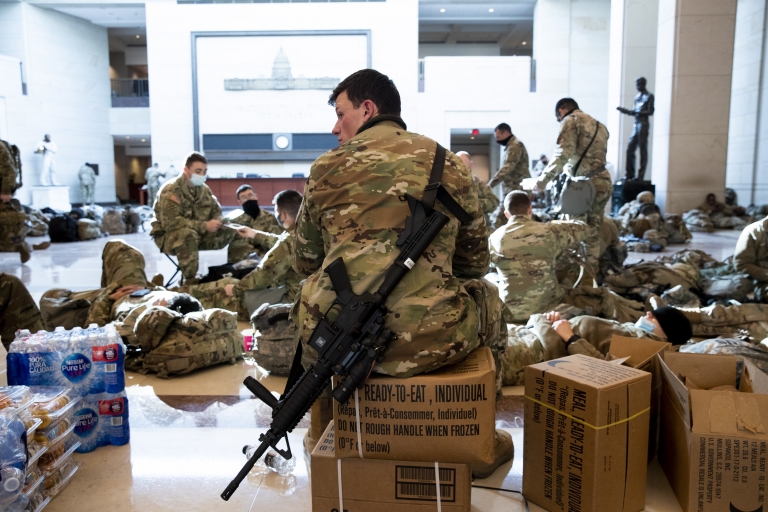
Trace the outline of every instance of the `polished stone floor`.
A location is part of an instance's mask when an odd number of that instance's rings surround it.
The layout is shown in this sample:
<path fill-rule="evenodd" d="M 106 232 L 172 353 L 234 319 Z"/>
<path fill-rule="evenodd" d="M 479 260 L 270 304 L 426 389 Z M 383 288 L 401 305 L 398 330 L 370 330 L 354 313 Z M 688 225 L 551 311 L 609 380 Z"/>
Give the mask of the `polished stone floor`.
<path fill-rule="evenodd" d="M 300 454 L 293 474 L 287 477 L 253 472 L 228 503 L 218 497 L 245 461 L 241 451 L 243 445 L 253 443 L 269 423 L 268 410 L 242 386 L 242 380 L 249 375 L 259 378 L 270 390 L 281 391 L 286 379 L 270 376 L 250 361 L 240 361 L 234 365 L 222 365 L 170 380 L 132 373 L 127 376 L 127 391 L 130 402 L 131 444 L 121 447 L 103 447 L 89 454 L 74 454 L 81 467 L 66 490 L 45 508 L 51 512 L 147 511 L 186 510 L 190 511 L 309 510 L 311 506 L 307 462 Z M 47 250 L 35 252 L 27 264 L 21 266 L 18 254 L 0 253 L 0 271 L 20 276 L 37 301 L 48 288 L 59 287 L 80 290 L 98 288 L 100 281 L 101 251 L 108 238 L 93 241 L 54 245 Z M 474 485 L 520 491 L 522 479 L 522 387 L 509 387 L 498 407 L 497 426 L 512 432 L 516 450 L 514 461 L 503 466 L 488 479 L 475 481 Z M 659 465 L 655 460 L 649 467 L 646 510 L 676 512 L 681 510 Z M 519 494 L 494 490 L 474 489 L 472 497 L 472 511 L 525 511 L 525 505 Z M 172 264 L 159 252 L 146 233 L 121 236 L 144 253 L 148 276 L 160 271 L 168 278 L 173 270 Z M 688 247 L 705 250 L 720 259 L 732 254 L 738 232 L 721 231 L 711 234 L 697 234 Z M 202 252 L 201 266 L 220 264 L 226 258 L 226 251 Z M 290 437 L 292 446 L 299 447 L 307 425 L 306 418 Z M 630 261 L 651 260 L 656 254 L 630 253 Z M 685 246 L 672 246 L 665 253 L 670 253 Z M 530 504 L 531 511 L 543 510 Z"/>

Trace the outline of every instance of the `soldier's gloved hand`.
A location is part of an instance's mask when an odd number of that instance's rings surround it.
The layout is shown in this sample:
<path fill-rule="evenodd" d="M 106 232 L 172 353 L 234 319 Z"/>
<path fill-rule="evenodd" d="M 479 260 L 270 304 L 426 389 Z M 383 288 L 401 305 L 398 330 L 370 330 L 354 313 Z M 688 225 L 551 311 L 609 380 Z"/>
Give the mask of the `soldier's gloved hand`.
<path fill-rule="evenodd" d="M 569 340 L 574 334 L 570 325 L 567 320 L 559 320 L 553 323 L 553 327 L 560 337 L 565 341 Z"/>
<path fill-rule="evenodd" d="M 223 224 L 220 220 L 216 219 L 213 219 L 206 222 L 205 223 L 206 231 L 213 233 L 217 232 L 220 229 Z"/>

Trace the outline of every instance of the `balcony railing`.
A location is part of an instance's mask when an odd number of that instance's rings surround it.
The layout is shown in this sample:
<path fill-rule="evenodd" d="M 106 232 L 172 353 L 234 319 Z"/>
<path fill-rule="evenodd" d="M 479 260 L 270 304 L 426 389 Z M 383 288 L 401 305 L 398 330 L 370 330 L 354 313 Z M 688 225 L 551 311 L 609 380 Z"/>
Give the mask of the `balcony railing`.
<path fill-rule="evenodd" d="M 121 107 L 149 107 L 149 86 L 148 79 L 113 79 L 111 82 L 112 107 L 120 108 Z"/>

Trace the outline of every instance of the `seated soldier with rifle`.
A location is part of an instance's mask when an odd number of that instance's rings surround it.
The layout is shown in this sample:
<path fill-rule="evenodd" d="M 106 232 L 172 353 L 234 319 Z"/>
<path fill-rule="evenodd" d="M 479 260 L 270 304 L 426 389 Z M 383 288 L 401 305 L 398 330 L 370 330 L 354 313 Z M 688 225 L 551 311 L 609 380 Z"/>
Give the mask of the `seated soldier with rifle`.
<path fill-rule="evenodd" d="M 490 265 L 485 220 L 469 171 L 459 158 L 424 136 L 407 131 L 400 114 L 400 94 L 389 77 L 367 68 L 350 75 L 333 90 L 329 103 L 335 106 L 337 121 L 333 131 L 341 145 L 323 155 L 312 165 L 296 227 L 295 270 L 308 276 L 294 310 L 300 339 L 304 369 L 294 366 L 283 396 L 279 401 L 254 379 L 246 379 L 245 385 L 275 411 L 270 429 L 260 437 L 261 444 L 221 496 L 227 501 L 255 463 L 270 445 L 288 459 L 292 452 L 282 449 L 282 441 L 311 406 L 312 410 L 310 430 L 304 446 L 311 448 L 333 416 L 329 397 L 323 405 L 315 402 L 325 391 L 334 373 L 342 378 L 332 394 L 342 404 L 363 384 L 371 370 L 397 377 L 409 377 L 455 363 L 484 343 L 496 352 L 505 344 L 506 330 L 497 289 L 482 278 Z M 495 461 L 486 467 L 472 467 L 476 477 L 486 477 L 514 455 L 509 433 L 496 431 Z"/>

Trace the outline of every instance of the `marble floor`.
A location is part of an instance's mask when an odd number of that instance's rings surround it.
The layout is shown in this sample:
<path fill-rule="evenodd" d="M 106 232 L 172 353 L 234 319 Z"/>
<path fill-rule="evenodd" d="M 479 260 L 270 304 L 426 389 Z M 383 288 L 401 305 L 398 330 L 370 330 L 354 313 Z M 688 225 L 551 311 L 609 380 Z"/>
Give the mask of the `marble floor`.
<path fill-rule="evenodd" d="M 311 506 L 307 459 L 300 454 L 293 474 L 285 478 L 273 473 L 252 472 L 228 503 L 218 497 L 244 462 L 242 445 L 254 443 L 269 423 L 269 411 L 244 388 L 241 381 L 248 375 L 254 376 L 272 390 L 282 392 L 286 379 L 271 376 L 247 359 L 234 365 L 222 365 L 170 380 L 133 373 L 127 375 L 127 392 L 130 402 L 131 443 L 122 447 L 103 447 L 91 453 L 73 455 L 81 467 L 69 486 L 46 507 L 51 512 L 149 511 L 184 510 L 192 511 L 309 510 Z M 108 238 L 93 241 L 52 245 L 49 249 L 35 252 L 27 264 L 21 266 L 18 254 L 0 253 L 0 271 L 16 275 L 23 280 L 37 301 L 48 288 L 57 287 L 85 290 L 99 287 L 102 249 Z M 521 387 L 508 387 L 498 407 L 497 426 L 512 433 L 516 450 L 514 461 L 501 467 L 488 479 L 475 481 L 473 485 L 519 492 L 522 481 L 522 446 L 523 400 Z M 658 463 L 654 460 L 649 467 L 646 511 L 676 512 L 681 510 Z M 520 495 L 511 492 L 475 488 L 472 495 L 472 511 L 523 511 L 527 508 Z M 148 276 L 160 271 L 168 278 L 174 267 L 157 249 L 146 233 L 121 236 L 144 253 Z M 705 250 L 720 259 L 732 254 L 738 232 L 721 231 L 710 234 L 696 234 L 688 247 Z M 201 253 L 201 268 L 225 261 L 226 254 L 223 250 Z M 298 448 L 307 426 L 306 418 L 291 435 L 290 441 Z M 630 261 L 653 259 L 657 255 L 630 253 Z M 684 246 L 673 246 L 665 252 L 670 253 Z M 531 503 L 530 511 L 543 510 Z"/>

